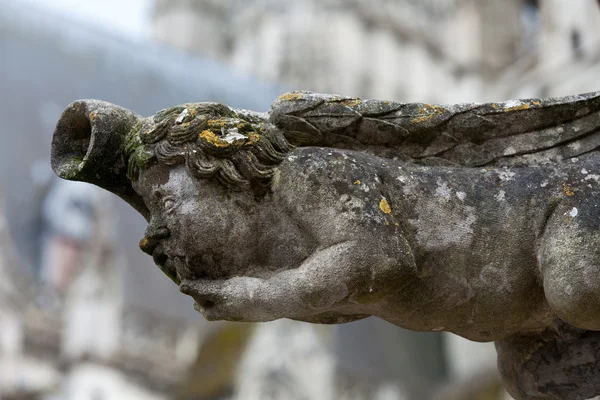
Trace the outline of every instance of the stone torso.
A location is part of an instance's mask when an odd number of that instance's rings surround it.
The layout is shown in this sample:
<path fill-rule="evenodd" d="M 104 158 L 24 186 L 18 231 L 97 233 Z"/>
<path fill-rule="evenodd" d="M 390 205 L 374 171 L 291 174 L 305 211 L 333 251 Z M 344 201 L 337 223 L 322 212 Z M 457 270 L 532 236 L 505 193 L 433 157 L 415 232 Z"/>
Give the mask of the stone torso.
<path fill-rule="evenodd" d="M 399 167 L 394 188 L 407 220 L 419 271 L 422 294 L 412 293 L 423 298 L 423 312 L 440 323 L 439 327 L 461 334 L 463 330 L 471 331 L 473 326 L 478 326 L 477 340 L 485 340 L 517 331 L 543 328 L 548 325 L 550 313 L 544 298 L 538 252 L 541 236 L 556 234 L 545 230 L 547 222 L 552 215 L 560 214 L 566 225 L 583 213 L 595 212 L 594 220 L 600 220 L 595 204 L 581 200 L 594 198 L 599 192 L 598 177 L 591 171 L 598 171 L 600 160 L 592 156 L 585 160 L 575 160 L 547 167 L 501 168 L 421 168 L 413 166 Z M 449 319 L 448 308 L 455 311 Z M 440 286 L 448 289 L 439 291 Z"/>
<path fill-rule="evenodd" d="M 595 156 L 543 167 L 483 168 L 423 167 L 346 150 L 307 148 L 293 151 L 281 168 L 296 176 L 279 177 L 303 185 L 304 179 L 335 188 L 326 196 L 302 202 L 305 212 L 324 221 L 338 224 L 340 233 L 344 231 L 344 220 L 354 218 L 354 213 L 361 213 L 387 227 L 390 238 L 399 235 L 407 239 L 416 264 L 416 274 L 382 303 L 381 316 L 401 326 L 418 330 L 448 330 L 474 340 L 486 341 L 499 339 L 518 331 L 543 329 L 550 323 L 551 314 L 544 298 L 538 262 L 538 245 L 548 219 L 558 209 L 568 209 L 567 218 L 576 218 L 582 207 L 581 199 L 594 196 L 599 190 L 597 171 L 600 161 Z M 347 216 L 333 221 L 326 214 L 332 210 L 329 206 L 321 210 L 312 201 L 322 204 L 337 201 L 344 204 L 339 210 Z M 386 304 L 391 304 L 388 314 Z"/>

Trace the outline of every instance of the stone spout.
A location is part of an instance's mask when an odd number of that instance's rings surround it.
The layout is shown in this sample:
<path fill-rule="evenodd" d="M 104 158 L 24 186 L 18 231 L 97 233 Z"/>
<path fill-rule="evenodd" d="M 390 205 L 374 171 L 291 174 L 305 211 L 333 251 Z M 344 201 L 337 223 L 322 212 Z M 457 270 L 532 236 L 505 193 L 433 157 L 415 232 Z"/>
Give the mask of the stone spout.
<path fill-rule="evenodd" d="M 127 176 L 127 161 L 125 151 L 125 146 L 128 135 L 141 118 L 131 111 L 113 104 L 97 100 L 79 100 L 70 104 L 63 112 L 58 122 L 54 132 L 51 151 L 51 167 L 59 177 L 69 180 L 80 181 L 94 184 L 119 196 L 147 218 L 148 212 L 141 197 L 135 193 Z"/>

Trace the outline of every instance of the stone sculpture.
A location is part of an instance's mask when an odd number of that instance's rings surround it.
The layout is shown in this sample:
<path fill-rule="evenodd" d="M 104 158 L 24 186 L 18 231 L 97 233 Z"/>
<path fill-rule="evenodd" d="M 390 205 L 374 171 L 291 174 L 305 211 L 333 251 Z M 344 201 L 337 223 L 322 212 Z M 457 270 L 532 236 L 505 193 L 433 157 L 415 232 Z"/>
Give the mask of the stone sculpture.
<path fill-rule="evenodd" d="M 600 93 L 541 100 L 517 100 L 499 103 L 442 106 L 416 103 L 398 103 L 302 92 L 282 94 L 265 115 L 212 103 L 183 104 L 144 118 L 118 106 L 95 100 L 77 101 L 68 106 L 58 122 L 52 144 L 52 167 L 61 178 L 91 182 L 122 197 L 148 220 L 148 227 L 140 246 L 181 290 L 195 299 L 197 308 L 208 320 L 263 321 L 285 318 L 317 323 L 341 323 L 375 315 L 409 330 L 448 331 L 472 340 L 497 342 L 500 369 L 510 393 L 518 399 L 582 399 L 600 394 L 600 303 L 600 156 Z"/>

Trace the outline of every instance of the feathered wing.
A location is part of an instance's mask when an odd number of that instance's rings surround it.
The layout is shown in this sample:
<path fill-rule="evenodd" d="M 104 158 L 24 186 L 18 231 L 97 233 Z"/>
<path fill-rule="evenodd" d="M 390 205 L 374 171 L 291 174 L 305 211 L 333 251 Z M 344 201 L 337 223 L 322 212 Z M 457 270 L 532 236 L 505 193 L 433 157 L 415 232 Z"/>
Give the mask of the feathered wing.
<path fill-rule="evenodd" d="M 307 92 L 292 92 L 279 97 L 272 106 L 269 115 L 269 121 L 283 131 L 290 142 L 298 146 L 323 146 L 368 151 L 381 156 L 430 165 L 499 166 L 534 165 L 577 157 L 597 150 L 600 146 L 600 92 L 558 98 L 515 100 L 499 103 L 442 105 L 434 105 L 419 103 L 401 103 L 345 97 Z"/>

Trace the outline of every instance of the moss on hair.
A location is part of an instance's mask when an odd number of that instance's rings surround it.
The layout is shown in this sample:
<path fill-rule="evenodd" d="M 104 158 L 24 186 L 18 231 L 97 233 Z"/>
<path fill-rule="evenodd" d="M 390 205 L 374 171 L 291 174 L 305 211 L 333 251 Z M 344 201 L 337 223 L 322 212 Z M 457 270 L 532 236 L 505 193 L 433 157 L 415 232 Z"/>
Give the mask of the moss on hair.
<path fill-rule="evenodd" d="M 126 141 L 125 152 L 128 159 L 128 177 L 132 180 L 136 180 L 140 170 L 146 168 L 156 162 L 168 165 L 185 164 L 192 175 L 200 179 L 216 179 L 225 186 L 234 190 L 254 189 L 258 186 L 263 187 L 267 184 L 275 168 L 293 147 L 288 142 L 280 131 L 265 121 L 255 117 L 236 112 L 231 108 L 215 103 L 194 103 L 162 110 L 152 117 L 142 120 L 130 133 Z"/>

